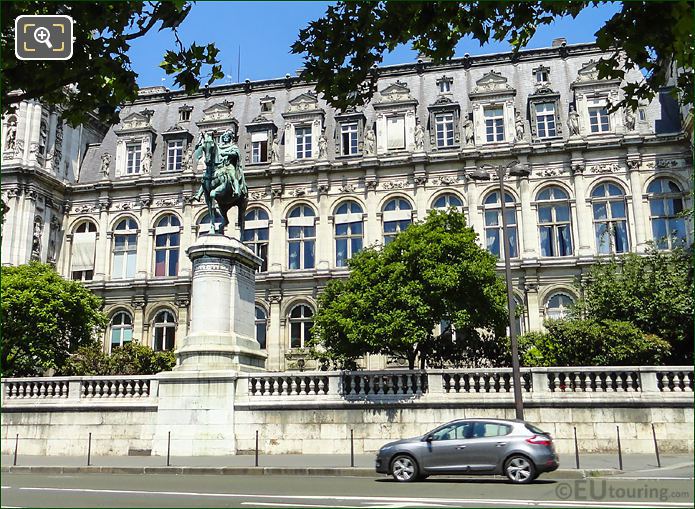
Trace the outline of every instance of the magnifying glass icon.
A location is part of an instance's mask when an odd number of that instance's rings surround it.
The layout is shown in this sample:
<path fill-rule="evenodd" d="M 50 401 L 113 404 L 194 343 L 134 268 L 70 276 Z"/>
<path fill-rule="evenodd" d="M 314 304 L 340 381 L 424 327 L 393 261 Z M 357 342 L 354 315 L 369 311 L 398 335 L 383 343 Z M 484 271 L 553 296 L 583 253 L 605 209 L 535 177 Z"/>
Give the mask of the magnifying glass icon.
<path fill-rule="evenodd" d="M 44 27 L 38 27 L 34 32 L 34 39 L 40 44 L 45 44 L 50 50 L 52 47 L 50 40 L 50 33 L 48 29 Z"/>

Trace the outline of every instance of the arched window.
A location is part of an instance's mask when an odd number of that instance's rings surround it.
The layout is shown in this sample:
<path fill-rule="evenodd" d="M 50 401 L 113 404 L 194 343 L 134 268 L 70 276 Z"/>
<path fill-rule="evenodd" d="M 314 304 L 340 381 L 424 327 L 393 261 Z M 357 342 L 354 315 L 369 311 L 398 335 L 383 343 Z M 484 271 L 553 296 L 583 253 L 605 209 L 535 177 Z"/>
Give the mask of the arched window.
<path fill-rule="evenodd" d="M 198 237 L 204 235 L 208 235 L 210 232 L 210 217 L 209 213 L 205 213 L 200 219 L 198 223 L 198 231 L 197 233 Z M 216 231 L 219 230 L 223 220 L 218 211 L 215 209 L 215 218 L 214 223 Z"/>
<path fill-rule="evenodd" d="M 498 190 L 489 194 L 484 202 L 484 215 L 485 225 L 486 247 L 490 252 L 501 259 L 505 254 L 501 249 L 503 236 L 500 195 Z M 505 192 L 505 198 L 506 216 L 509 239 L 509 253 L 511 258 L 518 257 L 517 221 L 515 204 L 514 199 L 511 194 Z"/>
<path fill-rule="evenodd" d="M 341 204 L 336 210 L 334 218 L 335 232 L 336 267 L 342 267 L 347 266 L 347 260 L 353 256 L 361 250 L 363 246 L 363 209 L 356 201 L 349 201 Z"/>
<path fill-rule="evenodd" d="M 173 350 L 175 345 L 176 323 L 173 313 L 167 310 L 163 310 L 158 312 L 155 317 L 153 327 L 154 331 L 153 342 L 153 349 L 156 351 L 168 351 Z"/>
<path fill-rule="evenodd" d="M 458 210 L 458 211 L 462 211 L 463 203 L 460 197 L 453 193 L 447 193 L 439 196 L 433 203 L 432 208 L 439 210 L 447 210 L 450 208 L 454 208 Z"/>
<path fill-rule="evenodd" d="M 97 229 L 95 224 L 90 221 L 85 221 L 78 225 L 74 232 L 72 241 L 71 272 L 73 280 L 77 280 L 88 281 L 93 279 L 95 258 Z"/>
<path fill-rule="evenodd" d="M 412 222 L 412 207 L 408 201 L 402 198 L 395 198 L 390 200 L 384 205 L 382 218 L 383 226 L 384 245 L 388 244 L 394 240 L 397 234 L 406 229 Z"/>
<path fill-rule="evenodd" d="M 133 218 L 125 218 L 116 225 L 114 233 L 113 263 L 112 278 L 116 279 L 131 278 L 135 277 L 137 242 L 137 224 Z"/>
<path fill-rule="evenodd" d="M 287 222 L 288 232 L 288 267 L 290 270 L 295 269 L 309 269 L 314 268 L 315 260 L 315 239 L 316 235 L 315 220 L 315 215 L 313 209 L 307 205 L 297 205 L 289 213 Z"/>
<path fill-rule="evenodd" d="M 155 276 L 163 277 L 172 276 L 176 276 L 178 273 L 180 241 L 180 221 L 175 215 L 166 215 L 159 220 L 155 229 Z"/>
<path fill-rule="evenodd" d="M 600 183 L 593 191 L 591 195 L 592 199 L 594 226 L 597 251 L 600 254 L 623 253 L 629 251 L 625 198 L 622 189 L 614 183 Z"/>
<path fill-rule="evenodd" d="M 289 316 L 290 328 L 290 348 L 303 348 L 307 345 L 311 335 L 310 331 L 313 326 L 313 311 L 308 305 L 296 305 L 291 311 Z"/>
<path fill-rule="evenodd" d="M 267 323 L 267 315 L 264 309 L 260 306 L 255 306 L 255 333 L 256 339 L 259 344 L 261 349 L 266 349 Z"/>
<path fill-rule="evenodd" d="M 114 348 L 120 347 L 132 341 L 133 326 L 132 322 L 132 318 L 130 314 L 124 311 L 120 311 L 114 315 L 111 321 L 111 331 L 110 351 L 114 351 Z"/>
<path fill-rule="evenodd" d="M 570 217 L 570 208 L 567 193 L 559 187 L 547 187 L 538 194 L 538 216 L 541 256 L 554 257 L 573 255 Z"/>
<path fill-rule="evenodd" d="M 245 225 L 243 235 L 243 241 L 262 261 L 259 271 L 264 272 L 268 270 L 268 256 L 269 234 L 269 218 L 268 213 L 263 209 L 259 208 L 255 208 L 248 211 L 245 215 Z"/>
<path fill-rule="evenodd" d="M 569 309 L 574 303 L 573 299 L 569 295 L 562 293 L 554 293 L 548 300 L 545 307 L 546 309 L 546 318 L 551 319 L 560 319 L 564 318 L 568 315 Z"/>
<path fill-rule="evenodd" d="M 687 238 L 686 234 L 685 219 L 680 216 L 684 208 L 683 193 L 678 185 L 670 179 L 664 178 L 658 178 L 650 183 L 647 190 L 649 195 L 650 211 L 650 216 L 652 227 L 653 237 L 659 249 L 670 249 L 683 245 Z"/>

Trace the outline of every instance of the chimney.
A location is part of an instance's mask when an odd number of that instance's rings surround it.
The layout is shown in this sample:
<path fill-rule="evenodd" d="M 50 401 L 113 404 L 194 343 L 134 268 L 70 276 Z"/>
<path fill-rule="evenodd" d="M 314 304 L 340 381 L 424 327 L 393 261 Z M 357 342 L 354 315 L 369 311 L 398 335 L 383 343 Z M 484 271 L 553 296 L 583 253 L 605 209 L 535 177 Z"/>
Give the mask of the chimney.
<path fill-rule="evenodd" d="M 566 45 L 566 38 L 562 37 L 561 38 L 557 38 L 552 40 L 552 42 L 551 47 L 554 48 L 560 47 L 564 45 Z"/>

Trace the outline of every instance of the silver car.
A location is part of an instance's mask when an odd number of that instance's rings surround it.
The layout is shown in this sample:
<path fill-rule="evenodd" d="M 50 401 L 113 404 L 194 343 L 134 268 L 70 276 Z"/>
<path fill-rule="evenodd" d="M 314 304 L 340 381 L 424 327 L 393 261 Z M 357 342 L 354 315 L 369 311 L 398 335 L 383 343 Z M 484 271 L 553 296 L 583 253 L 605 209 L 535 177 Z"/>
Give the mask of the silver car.
<path fill-rule="evenodd" d="M 463 474 L 484 475 L 505 475 L 512 483 L 529 483 L 542 473 L 556 470 L 560 464 L 550 435 L 531 424 L 518 420 L 505 420 L 481 418 L 456 420 L 443 425 L 423 435 L 386 444 L 377 452 L 376 469 L 377 473 L 390 474 L 399 482 L 409 482 L 435 475 Z"/>

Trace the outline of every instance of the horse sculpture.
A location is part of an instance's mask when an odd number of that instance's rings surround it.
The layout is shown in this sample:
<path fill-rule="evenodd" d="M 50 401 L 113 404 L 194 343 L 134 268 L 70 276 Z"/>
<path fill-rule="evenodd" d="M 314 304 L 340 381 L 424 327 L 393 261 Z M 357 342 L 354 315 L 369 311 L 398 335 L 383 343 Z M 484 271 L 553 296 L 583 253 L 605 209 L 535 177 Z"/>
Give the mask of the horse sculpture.
<path fill-rule="evenodd" d="M 193 200 L 198 201 L 204 195 L 207 206 L 210 222 L 210 234 L 224 234 L 225 227 L 229 225 L 227 213 L 234 206 L 238 207 L 238 220 L 241 234 L 243 238 L 245 214 L 248 201 L 248 189 L 244 178 L 243 159 L 239 149 L 233 141 L 233 132 L 226 131 L 221 135 L 219 145 L 214 137 L 214 133 L 209 132 L 203 133 L 195 147 L 194 156 L 196 161 L 203 157 L 205 161 L 205 170 L 200 188 Z M 215 225 L 216 211 L 223 220 L 218 231 Z"/>

